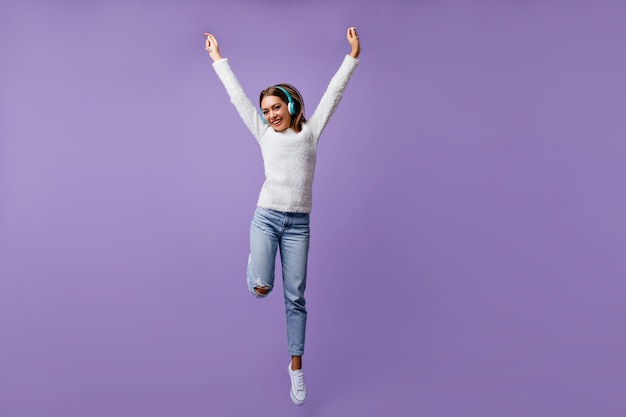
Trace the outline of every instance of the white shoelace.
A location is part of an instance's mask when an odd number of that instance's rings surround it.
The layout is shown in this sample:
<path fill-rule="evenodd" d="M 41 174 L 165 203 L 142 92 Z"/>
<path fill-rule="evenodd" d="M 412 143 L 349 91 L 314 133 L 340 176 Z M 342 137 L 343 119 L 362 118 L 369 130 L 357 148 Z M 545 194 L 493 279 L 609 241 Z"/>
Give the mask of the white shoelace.
<path fill-rule="evenodd" d="M 304 377 L 303 372 L 299 371 L 293 371 L 289 374 L 291 374 L 292 385 L 294 389 L 294 391 L 303 391 L 304 389 Z"/>

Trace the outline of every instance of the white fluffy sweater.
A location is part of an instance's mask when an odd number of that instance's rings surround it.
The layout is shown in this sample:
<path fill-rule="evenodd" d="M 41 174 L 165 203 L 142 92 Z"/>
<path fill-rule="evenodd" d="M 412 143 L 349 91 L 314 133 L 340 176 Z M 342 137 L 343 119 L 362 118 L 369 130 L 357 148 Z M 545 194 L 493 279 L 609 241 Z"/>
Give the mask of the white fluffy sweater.
<path fill-rule="evenodd" d="M 213 63 L 213 67 L 224 85 L 231 100 L 246 125 L 260 145 L 264 163 L 265 179 L 257 204 L 260 207 L 285 212 L 310 213 L 312 204 L 312 189 L 318 140 L 321 134 L 340 101 L 343 92 L 352 74 L 359 63 L 358 59 L 346 56 L 338 71 L 331 80 L 327 89 L 311 117 L 303 124 L 301 132 L 297 133 L 291 128 L 283 132 L 277 132 L 263 121 L 255 105 L 250 101 L 230 67 L 228 59 L 222 59 Z"/>

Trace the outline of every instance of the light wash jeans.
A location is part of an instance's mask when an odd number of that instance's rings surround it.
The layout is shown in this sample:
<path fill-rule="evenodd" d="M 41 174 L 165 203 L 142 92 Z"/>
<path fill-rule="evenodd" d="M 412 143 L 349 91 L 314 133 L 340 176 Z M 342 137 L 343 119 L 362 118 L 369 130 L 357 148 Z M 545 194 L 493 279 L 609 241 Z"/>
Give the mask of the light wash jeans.
<path fill-rule="evenodd" d="M 267 287 L 271 291 L 274 285 L 274 279 L 276 252 L 279 247 L 282 266 L 283 285 L 286 310 L 288 348 L 291 356 L 302 356 L 304 352 L 305 333 L 307 314 L 304 295 L 306 285 L 308 253 L 310 233 L 309 220 L 309 214 L 303 213 L 288 213 L 257 207 L 251 223 L 250 234 L 250 253 L 247 269 L 247 279 L 249 291 L 256 297 L 261 298 L 268 296 L 256 293 L 255 288 Z"/>

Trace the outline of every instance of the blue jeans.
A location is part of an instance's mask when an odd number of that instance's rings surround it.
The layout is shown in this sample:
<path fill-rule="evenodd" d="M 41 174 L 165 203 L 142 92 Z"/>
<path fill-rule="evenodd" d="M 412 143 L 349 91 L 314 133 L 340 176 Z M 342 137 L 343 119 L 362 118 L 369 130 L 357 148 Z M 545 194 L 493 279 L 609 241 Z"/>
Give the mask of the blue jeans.
<path fill-rule="evenodd" d="M 308 253 L 310 233 L 309 220 L 309 213 L 288 213 L 257 207 L 251 223 L 250 234 L 250 253 L 247 269 L 247 279 L 249 291 L 256 297 L 263 298 L 270 293 L 274 285 L 274 277 L 276 252 L 279 247 L 282 266 L 283 285 L 286 310 L 288 349 L 291 356 L 302 356 L 304 352 L 305 333 L 307 314 L 304 295 L 306 285 Z M 264 289 L 267 294 L 258 293 L 255 288 Z"/>

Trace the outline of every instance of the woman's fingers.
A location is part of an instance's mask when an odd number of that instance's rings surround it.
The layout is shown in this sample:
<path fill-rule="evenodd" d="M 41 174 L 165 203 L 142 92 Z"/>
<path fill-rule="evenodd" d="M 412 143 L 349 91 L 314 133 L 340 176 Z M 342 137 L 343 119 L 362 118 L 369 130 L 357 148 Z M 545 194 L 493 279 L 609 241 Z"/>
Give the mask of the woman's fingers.
<path fill-rule="evenodd" d="M 204 32 L 206 33 L 204 35 L 207 37 L 206 41 L 211 43 L 213 44 L 217 44 L 217 42 L 215 38 L 212 34 Z"/>
<path fill-rule="evenodd" d="M 211 33 L 205 32 L 204 34 L 206 37 L 205 44 L 205 48 L 210 54 L 213 50 L 217 50 L 218 46 L 217 42 L 215 38 Z"/>

